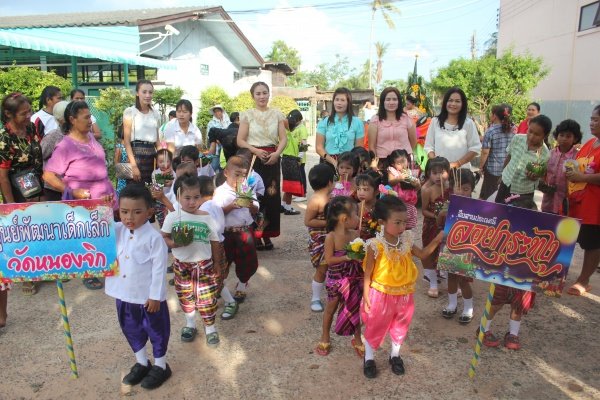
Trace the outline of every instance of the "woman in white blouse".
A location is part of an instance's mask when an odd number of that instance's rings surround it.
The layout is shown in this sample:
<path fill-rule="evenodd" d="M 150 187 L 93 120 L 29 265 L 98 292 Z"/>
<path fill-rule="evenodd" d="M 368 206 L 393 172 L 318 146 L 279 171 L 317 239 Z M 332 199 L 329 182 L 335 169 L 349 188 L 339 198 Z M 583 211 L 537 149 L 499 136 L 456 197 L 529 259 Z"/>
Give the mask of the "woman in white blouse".
<path fill-rule="evenodd" d="M 453 87 L 446 92 L 442 101 L 441 111 L 438 116 L 433 118 L 429 127 L 424 147 L 424 151 L 428 154 L 428 158 L 431 159 L 438 156 L 446 158 L 450 163 L 451 168 L 471 167 L 470 161 L 481 153 L 481 142 L 475 124 L 471 119 L 467 117 L 467 99 L 465 94 L 459 87 Z"/>
<path fill-rule="evenodd" d="M 198 127 L 192 123 L 192 115 L 193 111 L 192 104 L 189 100 L 181 99 L 176 103 L 176 118 L 167 123 L 164 132 L 168 150 L 172 152 L 174 156 L 178 156 L 180 151 L 183 146 L 190 145 L 196 146 L 200 151 L 200 147 L 203 142 L 201 133 Z"/>
<path fill-rule="evenodd" d="M 154 163 L 158 138 L 158 130 L 160 126 L 160 116 L 158 111 L 152 108 L 152 101 L 154 89 L 152 83 L 148 80 L 139 80 L 136 86 L 136 105 L 125 109 L 123 116 L 123 122 L 124 144 L 129 162 L 132 166 L 133 180 L 147 183 L 151 183 L 151 176 L 154 169 Z"/>

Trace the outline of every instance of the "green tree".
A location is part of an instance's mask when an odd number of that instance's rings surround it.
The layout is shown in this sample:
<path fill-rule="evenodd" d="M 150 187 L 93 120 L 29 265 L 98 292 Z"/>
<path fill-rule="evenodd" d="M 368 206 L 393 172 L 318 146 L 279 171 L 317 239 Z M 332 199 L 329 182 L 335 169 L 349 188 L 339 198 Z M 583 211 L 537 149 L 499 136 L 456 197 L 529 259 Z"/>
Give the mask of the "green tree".
<path fill-rule="evenodd" d="M 370 5 L 372 11 L 371 16 L 371 20 L 369 42 L 369 72 L 368 76 L 372 78 L 372 51 L 373 33 L 375 18 L 376 13 L 379 11 L 384 19 L 387 25 L 391 29 L 395 29 L 395 24 L 392 18 L 392 14 L 400 15 L 400 10 L 393 4 L 395 0 L 373 0 Z M 372 81 L 373 80 L 369 79 L 369 89 L 372 88 Z"/>
<path fill-rule="evenodd" d="M 331 90 L 342 85 L 355 71 L 350 65 L 348 57 L 343 57 L 336 53 L 335 57 L 335 61 L 333 64 L 325 63 L 318 64 L 315 70 L 305 73 L 303 79 L 303 84 L 310 86 L 315 86 L 320 90 Z"/>
<path fill-rule="evenodd" d="M 296 73 L 288 78 L 288 84 L 291 86 L 297 86 L 302 84 L 302 74 L 300 73 L 300 69 L 302 61 L 298 50 L 293 47 L 289 46 L 282 40 L 276 40 L 272 45 L 271 50 L 265 57 L 265 61 L 276 62 L 283 62 L 289 65 Z"/>
<path fill-rule="evenodd" d="M 361 69 L 358 73 L 352 68 L 350 75 L 343 80 L 337 85 L 340 86 L 345 87 L 351 90 L 360 89 L 364 89 L 368 88 L 369 82 L 368 73 L 369 75 L 369 60 L 366 60 Z"/>
<path fill-rule="evenodd" d="M 247 110 L 253 108 L 255 104 L 253 100 L 252 95 L 247 91 L 245 91 L 240 93 L 232 99 L 231 104 L 231 108 L 232 112 L 242 112 Z"/>
<path fill-rule="evenodd" d="M 179 87 L 165 87 L 165 88 L 157 90 L 154 93 L 153 99 L 156 104 L 158 104 L 161 115 L 162 122 L 166 121 L 166 111 L 167 107 L 175 107 L 176 103 L 183 97 L 184 91 Z"/>
<path fill-rule="evenodd" d="M 113 132 L 117 132 L 122 123 L 122 118 L 125 108 L 132 106 L 135 102 L 135 96 L 130 90 L 122 88 L 110 87 L 101 90 L 99 98 L 95 100 L 94 104 L 97 109 L 107 114 L 109 121 L 112 126 Z"/>
<path fill-rule="evenodd" d="M 501 57 L 485 56 L 474 60 L 461 58 L 452 60 L 447 67 L 440 69 L 437 76 L 432 81 L 432 85 L 438 92 L 443 93 L 449 88 L 455 86 L 461 87 L 467 96 L 470 112 L 483 129 L 488 127 L 488 116 L 493 105 L 504 103 L 510 104 L 513 108 L 513 121 L 524 119 L 527 104 L 531 101 L 528 93 L 549 73 L 549 69 L 544 65 L 542 57 L 535 57 L 530 54 L 518 55 L 513 54 L 512 50 L 507 50 Z"/>
<path fill-rule="evenodd" d="M 18 92 L 22 93 L 30 99 L 33 103 L 32 108 L 38 110 L 38 101 L 44 87 L 52 85 L 60 88 L 64 96 L 67 96 L 72 88 L 70 81 L 59 76 L 52 72 L 45 72 L 34 68 L 26 67 L 12 66 L 5 70 L 0 70 L 0 94 L 2 97 L 13 92 Z"/>
<path fill-rule="evenodd" d="M 289 112 L 295 109 L 298 109 L 298 105 L 294 99 L 288 96 L 272 96 L 270 103 L 270 107 L 278 109 L 285 115 L 289 114 Z"/>
<path fill-rule="evenodd" d="M 405 88 L 407 84 L 405 80 L 401 79 L 397 78 L 399 79 L 388 79 L 383 81 L 378 87 L 378 91 L 381 92 L 384 88 L 389 87 L 394 87 L 401 91 Z"/>
<path fill-rule="evenodd" d="M 490 37 L 484 44 L 486 48 L 485 51 L 484 56 L 491 56 L 496 57 L 497 51 L 498 31 L 491 33 Z"/>
<path fill-rule="evenodd" d="M 212 115 L 210 113 L 210 108 L 220 103 L 228 114 L 231 112 L 231 99 L 225 90 L 219 86 L 214 85 L 205 88 L 200 95 L 200 108 L 197 114 L 197 118 L 196 122 L 198 127 L 202 129 L 206 128 L 208 122 L 212 119 Z"/>

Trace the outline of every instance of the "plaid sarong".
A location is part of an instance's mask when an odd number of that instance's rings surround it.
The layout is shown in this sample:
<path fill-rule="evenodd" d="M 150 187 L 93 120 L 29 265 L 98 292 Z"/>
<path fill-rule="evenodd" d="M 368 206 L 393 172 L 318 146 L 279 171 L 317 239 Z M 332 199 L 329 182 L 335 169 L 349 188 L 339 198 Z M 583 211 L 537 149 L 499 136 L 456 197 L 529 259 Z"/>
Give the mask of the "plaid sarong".
<path fill-rule="evenodd" d="M 325 229 L 321 228 L 308 228 L 309 237 L 308 244 L 308 248 L 312 264 L 314 268 L 318 268 L 321 265 L 325 263 L 324 256 L 324 245 L 326 234 Z"/>
<path fill-rule="evenodd" d="M 330 265 L 327 272 L 326 283 L 326 289 L 329 301 L 339 299 L 340 303 L 339 310 L 335 325 L 335 329 L 336 334 L 344 336 L 353 335 L 360 323 L 360 304 L 362 299 L 363 287 L 363 272 L 359 261 L 354 260 L 336 264 Z M 342 256 L 346 253 L 345 250 L 338 251 L 333 252 L 335 256 Z"/>
<path fill-rule="evenodd" d="M 224 234 L 224 246 L 227 257 L 228 265 L 235 262 L 235 268 L 236 274 L 240 282 L 247 283 L 255 273 L 258 267 L 258 262 L 253 232 L 250 228 L 244 231 L 228 231 L 226 227 Z"/>
<path fill-rule="evenodd" d="M 182 310 L 186 313 L 190 313 L 197 309 L 202 317 L 205 325 L 209 326 L 214 324 L 217 307 L 217 298 L 216 296 L 219 283 L 217 277 L 217 272 L 213 266 L 212 260 L 210 259 L 192 263 L 181 262 L 175 259 L 173 264 L 175 288 Z"/>

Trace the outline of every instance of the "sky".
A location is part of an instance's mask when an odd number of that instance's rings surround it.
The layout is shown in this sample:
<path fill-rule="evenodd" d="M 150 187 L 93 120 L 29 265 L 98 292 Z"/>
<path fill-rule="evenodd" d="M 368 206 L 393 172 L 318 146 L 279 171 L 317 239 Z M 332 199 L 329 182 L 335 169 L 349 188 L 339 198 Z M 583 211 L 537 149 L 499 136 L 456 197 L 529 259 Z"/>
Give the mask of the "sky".
<path fill-rule="evenodd" d="M 299 51 L 302 61 L 301 70 L 309 71 L 321 63 L 334 63 L 336 53 L 349 58 L 351 67 L 359 69 L 369 57 L 369 40 L 371 13 L 370 0 L 253 0 L 222 0 L 221 4 L 262 56 L 268 54 L 274 41 L 280 39 Z M 393 2 L 401 10 L 401 15 L 392 15 L 396 29 L 389 29 L 380 13 L 376 14 L 373 40 L 388 44 L 387 54 L 383 57 L 383 79 L 405 79 L 414 67 L 415 54 L 419 54 L 417 71 L 427 79 L 435 75 L 435 70 L 444 67 L 454 58 L 471 58 L 471 38 L 474 32 L 479 55 L 485 50 L 485 43 L 496 29 L 496 22 L 499 0 L 405 0 Z M 137 2 L 118 0 L 87 0 L 83 2 L 55 0 L 27 0 L 19 2 L 0 2 L 0 15 L 4 16 L 134 9 L 155 4 L 162 7 L 191 6 L 205 7 L 215 5 L 215 1 L 197 0 L 163 0 L 159 2 Z M 375 60 L 374 45 L 372 51 Z"/>

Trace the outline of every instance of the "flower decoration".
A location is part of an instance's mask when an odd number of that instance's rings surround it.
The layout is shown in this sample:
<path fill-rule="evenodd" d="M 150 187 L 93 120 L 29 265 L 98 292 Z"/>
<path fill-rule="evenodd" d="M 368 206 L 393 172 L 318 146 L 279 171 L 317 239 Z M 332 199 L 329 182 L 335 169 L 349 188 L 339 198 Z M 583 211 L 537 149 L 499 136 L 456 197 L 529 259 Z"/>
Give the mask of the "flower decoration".
<path fill-rule="evenodd" d="M 170 173 L 160 173 L 154 175 L 154 180 L 156 184 L 161 184 L 159 185 L 165 186 L 167 181 L 172 181 L 174 180 L 174 176 Z"/>
<path fill-rule="evenodd" d="M 360 238 L 356 238 L 351 242 L 347 245 L 345 247 L 346 252 L 348 257 L 354 260 L 362 261 L 365 256 L 365 242 Z"/>
<path fill-rule="evenodd" d="M 254 199 L 253 193 L 252 189 L 246 180 L 242 180 L 238 182 L 236 189 L 236 203 L 241 207 L 249 207 L 252 203 Z"/>
<path fill-rule="evenodd" d="M 385 186 L 380 184 L 378 190 L 380 194 L 380 197 L 382 197 L 386 195 L 390 195 L 393 196 L 398 197 L 398 193 L 390 186 L 389 185 L 385 185 Z"/>

